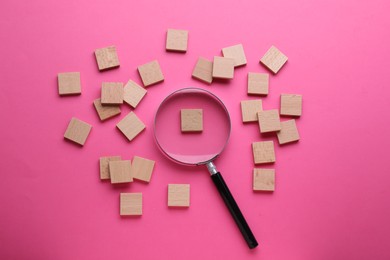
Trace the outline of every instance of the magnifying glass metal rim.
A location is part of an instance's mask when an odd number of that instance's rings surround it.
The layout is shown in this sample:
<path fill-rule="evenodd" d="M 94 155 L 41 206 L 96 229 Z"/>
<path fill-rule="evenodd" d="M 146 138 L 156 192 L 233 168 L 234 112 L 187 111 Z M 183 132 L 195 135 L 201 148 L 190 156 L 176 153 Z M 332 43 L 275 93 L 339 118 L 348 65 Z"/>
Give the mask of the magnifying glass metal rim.
<path fill-rule="evenodd" d="M 208 163 L 213 161 L 223 152 L 229 141 L 231 132 L 231 122 L 230 115 L 225 105 L 221 99 L 211 92 L 201 88 L 189 87 L 187 88 L 182 88 L 174 91 L 167 96 L 163 100 L 160 104 L 155 115 L 154 120 L 154 137 L 157 145 L 164 155 L 176 163 L 189 166 L 207 165 Z M 173 157 L 167 153 L 160 143 L 158 138 L 156 134 L 156 124 L 157 118 L 163 105 L 174 96 L 182 92 L 185 93 L 188 92 L 194 91 L 192 92 L 199 92 L 210 96 L 216 100 L 223 109 L 225 111 L 229 126 L 228 135 L 226 139 L 225 143 L 219 152 L 213 157 L 206 161 L 199 162 L 194 164 L 181 161 Z"/>

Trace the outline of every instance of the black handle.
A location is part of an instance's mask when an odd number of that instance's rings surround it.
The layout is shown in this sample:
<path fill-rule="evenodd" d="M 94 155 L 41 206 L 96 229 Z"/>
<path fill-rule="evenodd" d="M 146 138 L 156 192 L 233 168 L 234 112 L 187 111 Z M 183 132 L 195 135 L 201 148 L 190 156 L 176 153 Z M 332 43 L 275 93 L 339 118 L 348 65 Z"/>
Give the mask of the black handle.
<path fill-rule="evenodd" d="M 235 221 L 242 234 L 250 249 L 252 249 L 258 246 L 258 243 L 246 221 L 239 208 L 231 193 L 224 180 L 221 174 L 218 171 L 216 174 L 212 174 L 211 177 L 220 194 L 229 210 Z"/>

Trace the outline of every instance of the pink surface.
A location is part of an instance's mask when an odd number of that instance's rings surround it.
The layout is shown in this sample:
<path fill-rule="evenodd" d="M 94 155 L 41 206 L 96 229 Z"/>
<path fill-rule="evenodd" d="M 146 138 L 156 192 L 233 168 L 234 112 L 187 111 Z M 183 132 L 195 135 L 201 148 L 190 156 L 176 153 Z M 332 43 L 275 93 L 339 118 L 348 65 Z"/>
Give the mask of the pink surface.
<path fill-rule="evenodd" d="M 0 259 L 310 259 L 389 259 L 390 203 L 388 148 L 390 144 L 388 106 L 390 98 L 390 35 L 389 0 L 306 1 L 112 1 L 6 1 L 2 2 L 0 13 L 1 46 L 0 79 L 2 178 L 0 184 Z M 188 168 L 174 164 L 163 156 L 154 144 L 152 127 L 153 117 L 159 103 L 170 91 L 189 86 L 201 87 L 212 91 L 224 101 L 231 115 L 233 125 L 231 139 L 225 151 L 216 162 L 261 245 L 256 249 L 249 251 L 204 168 Z M 277 140 L 273 135 L 260 135 L 257 124 L 241 124 L 239 100 L 253 98 L 246 95 L 247 72 L 266 72 L 258 61 L 272 43 L 284 52 L 290 59 L 277 76 L 270 76 L 270 95 L 262 100 L 265 109 L 278 108 L 280 93 L 295 93 L 304 95 L 303 115 L 297 122 L 301 138 L 299 143 L 276 148 L 276 164 L 266 166 L 276 168 L 276 189 L 274 193 L 255 193 L 251 190 L 253 163 L 250 143 L 261 140 Z M 140 81 L 135 67 L 157 58 L 165 76 L 165 83 L 148 88 L 148 94 L 135 111 L 148 128 L 130 144 L 114 126 L 131 110 L 123 105 L 122 115 L 104 123 L 100 122 L 92 105 L 93 100 L 99 97 L 101 81 Z M 120 155 L 127 160 L 136 155 L 156 160 L 156 167 L 150 184 L 135 182 L 130 185 L 115 187 L 99 180 L 98 158 L 104 155 Z M 189 77 L 197 59 L 201 55 L 209 59 L 221 54 L 221 48 L 243 43 L 248 62 L 247 66 L 236 69 L 234 79 L 228 83 L 220 81 L 208 86 Z M 144 214 L 139 218 L 123 219 L 119 217 L 119 192 L 143 192 Z M 57 72 L 81 71 L 82 95 L 74 97 L 58 97 L 56 80 Z M 167 209 L 167 183 L 191 183 L 191 206 L 187 209 Z M 63 137 L 67 124 L 73 116 L 94 125 L 84 148 L 65 141 Z M 189 29 L 189 51 L 185 54 L 164 52 L 165 33 L 168 28 Z M 113 44 L 117 46 L 121 68 L 99 73 L 93 54 L 94 49 Z"/>

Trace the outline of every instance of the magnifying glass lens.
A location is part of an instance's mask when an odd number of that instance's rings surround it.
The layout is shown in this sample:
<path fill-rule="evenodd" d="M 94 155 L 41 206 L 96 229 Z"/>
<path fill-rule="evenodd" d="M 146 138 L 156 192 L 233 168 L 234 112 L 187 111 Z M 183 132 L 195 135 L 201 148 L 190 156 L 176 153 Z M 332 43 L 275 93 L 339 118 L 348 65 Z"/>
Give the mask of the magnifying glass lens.
<path fill-rule="evenodd" d="M 224 148 L 229 138 L 230 130 L 230 119 L 228 113 L 220 100 L 210 93 L 202 90 L 194 89 L 183 89 L 168 96 L 160 106 L 155 119 L 155 134 L 158 144 L 165 154 L 172 159 L 181 163 L 195 165 L 201 164 L 209 161 L 216 157 Z M 181 109 L 203 109 L 203 131 L 199 132 L 181 132 L 181 120 L 180 113 Z"/>

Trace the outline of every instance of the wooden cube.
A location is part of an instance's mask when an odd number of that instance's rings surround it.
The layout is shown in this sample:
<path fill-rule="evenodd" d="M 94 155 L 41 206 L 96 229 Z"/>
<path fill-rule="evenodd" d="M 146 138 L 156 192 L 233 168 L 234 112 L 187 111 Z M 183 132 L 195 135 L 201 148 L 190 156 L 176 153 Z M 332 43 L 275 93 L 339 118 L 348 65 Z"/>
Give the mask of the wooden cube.
<path fill-rule="evenodd" d="M 181 109 L 181 131 L 184 132 L 199 132 L 203 131 L 203 110 L 201 109 Z"/>
<path fill-rule="evenodd" d="M 262 100 L 258 99 L 256 100 L 245 100 L 241 101 L 241 108 L 242 116 L 242 120 L 244 123 L 249 122 L 257 122 L 258 120 L 258 112 L 262 111 Z"/>
<path fill-rule="evenodd" d="M 101 96 L 101 104 L 104 105 L 119 105 L 123 103 L 123 98 L 124 94 L 123 83 L 109 82 L 104 82 L 102 83 Z"/>
<path fill-rule="evenodd" d="M 124 134 L 129 141 L 131 141 L 140 133 L 145 129 L 145 125 L 144 124 L 137 116 L 134 112 L 131 112 L 125 117 L 116 125 L 119 130 Z"/>
<path fill-rule="evenodd" d="M 138 71 L 145 87 L 153 85 L 163 81 L 164 77 L 159 64 L 157 60 L 153 61 L 145 64 L 138 67 Z"/>
<path fill-rule="evenodd" d="M 210 84 L 212 83 L 213 77 L 212 73 L 213 71 L 213 62 L 206 59 L 202 57 L 199 57 L 195 67 L 192 73 L 192 77 L 207 83 Z"/>
<path fill-rule="evenodd" d="M 190 205 L 190 185 L 188 184 L 168 184 L 168 207 L 189 207 Z"/>
<path fill-rule="evenodd" d="M 228 47 L 222 49 L 223 56 L 226 58 L 230 58 L 234 60 L 234 66 L 237 67 L 242 66 L 247 64 L 247 62 L 244 50 L 242 44 L 237 44 L 239 45 L 236 45 Z"/>
<path fill-rule="evenodd" d="M 155 163 L 155 161 L 136 156 L 134 156 L 132 163 L 132 174 L 134 179 L 137 179 L 146 182 L 150 182 Z"/>
<path fill-rule="evenodd" d="M 58 86 L 59 94 L 60 96 L 71 95 L 77 95 L 81 94 L 80 72 L 68 72 L 66 73 L 58 73 Z"/>
<path fill-rule="evenodd" d="M 287 56 L 286 56 L 274 46 L 271 46 L 271 47 L 265 54 L 261 59 L 260 62 L 264 65 L 271 71 L 275 74 L 278 72 L 287 61 L 288 60 Z"/>
<path fill-rule="evenodd" d="M 136 108 L 140 101 L 143 99 L 147 92 L 147 90 L 140 86 L 138 84 L 131 80 L 130 79 L 126 85 L 125 84 L 124 91 L 124 102 L 125 102 L 131 106 L 131 107 Z"/>
<path fill-rule="evenodd" d="M 100 160 L 100 178 L 101 180 L 110 179 L 109 162 L 112 161 L 119 161 L 121 160 L 121 156 L 107 156 L 105 157 L 101 157 Z"/>
<path fill-rule="evenodd" d="M 133 179 L 131 171 L 131 161 L 129 160 L 113 160 L 109 161 L 109 168 L 111 183 L 114 184 L 125 183 L 129 183 L 133 181 Z"/>
<path fill-rule="evenodd" d="M 273 169 L 257 169 L 255 168 L 253 172 L 253 190 L 256 191 L 274 191 L 275 189 L 275 170 Z"/>
<path fill-rule="evenodd" d="M 272 110 L 264 110 L 260 112 L 258 112 L 258 116 L 260 131 L 262 133 L 274 132 L 282 130 L 281 129 L 280 120 L 279 116 L 279 112 L 276 108 Z"/>
<path fill-rule="evenodd" d="M 114 68 L 121 66 L 120 65 L 117 53 L 116 48 L 115 46 L 111 46 L 107 47 L 98 49 L 95 50 L 95 55 L 99 70 L 101 71 Z"/>
<path fill-rule="evenodd" d="M 269 74 L 263 73 L 253 73 L 249 72 L 248 75 L 248 94 L 251 95 L 268 95 L 269 91 Z"/>
<path fill-rule="evenodd" d="M 168 29 L 167 33 L 166 44 L 166 50 L 171 51 L 181 52 L 185 52 L 187 51 L 188 39 L 188 31 L 184 30 L 182 30 Z"/>
<path fill-rule="evenodd" d="M 142 209 L 143 202 L 142 199 L 142 193 L 120 193 L 120 216 L 141 216 L 143 212 Z"/>
<path fill-rule="evenodd" d="M 302 95 L 290 94 L 282 94 L 281 97 L 281 108 L 280 113 L 281 115 L 294 116 L 301 116 L 302 112 Z"/>
<path fill-rule="evenodd" d="M 294 119 L 286 121 L 282 122 L 281 123 L 281 130 L 278 132 L 277 133 L 279 144 L 284 144 L 298 141 L 300 139 L 295 120 Z"/>
<path fill-rule="evenodd" d="M 119 105 L 107 106 L 103 106 L 101 103 L 101 98 L 94 100 L 94 106 L 96 110 L 101 121 L 103 121 L 120 114 L 121 112 L 120 106 Z"/>
<path fill-rule="evenodd" d="M 274 145 L 273 141 L 264 141 L 260 142 L 256 142 L 252 143 L 252 147 L 254 159 L 254 163 L 256 164 L 271 163 L 275 162 L 275 158 Z"/>
<path fill-rule="evenodd" d="M 64 138 L 74 142 L 83 146 L 84 145 L 89 134 L 92 128 L 93 127 L 89 124 L 76 118 L 72 118 L 68 126 L 64 135 Z"/>
<path fill-rule="evenodd" d="M 235 62 L 234 59 L 222 57 L 215 56 L 214 59 L 213 66 L 213 70 L 212 74 L 213 78 L 228 79 L 233 79 L 234 75 L 234 66 Z"/>

